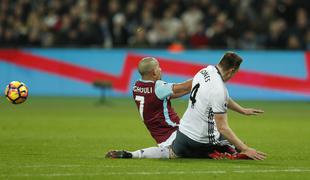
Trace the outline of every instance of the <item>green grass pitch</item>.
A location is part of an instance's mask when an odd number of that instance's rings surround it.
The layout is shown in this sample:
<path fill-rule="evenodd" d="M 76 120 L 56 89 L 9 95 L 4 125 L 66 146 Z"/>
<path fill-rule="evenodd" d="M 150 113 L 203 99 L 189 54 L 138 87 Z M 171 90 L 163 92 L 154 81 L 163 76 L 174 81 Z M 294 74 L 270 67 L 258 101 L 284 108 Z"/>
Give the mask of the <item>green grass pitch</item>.
<path fill-rule="evenodd" d="M 240 138 L 250 145 L 269 154 L 268 158 L 264 161 L 242 161 L 195 159 L 176 159 L 172 160 L 156 159 L 105 159 L 104 156 L 107 151 L 113 149 L 119 149 L 134 150 L 145 147 L 154 146 L 154 142 L 141 121 L 134 103 L 131 99 L 109 99 L 106 105 L 96 106 L 96 98 L 61 98 L 31 97 L 26 103 L 19 105 L 12 105 L 1 96 L 0 103 L 0 179 L 80 179 L 192 179 L 301 179 L 310 179 L 310 102 L 270 102 L 238 101 L 243 106 L 262 108 L 265 112 L 262 116 L 252 117 L 246 117 L 229 111 L 229 119 L 230 125 Z M 187 105 L 185 100 L 171 101 L 181 117 Z"/>

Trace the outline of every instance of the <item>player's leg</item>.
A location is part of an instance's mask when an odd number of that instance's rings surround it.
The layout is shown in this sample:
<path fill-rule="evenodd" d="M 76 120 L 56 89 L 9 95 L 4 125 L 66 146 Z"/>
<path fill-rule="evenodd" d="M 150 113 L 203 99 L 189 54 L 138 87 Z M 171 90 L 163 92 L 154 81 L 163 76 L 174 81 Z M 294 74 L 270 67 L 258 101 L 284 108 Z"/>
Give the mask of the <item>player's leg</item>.
<path fill-rule="evenodd" d="M 111 151 L 110 151 L 107 153 L 105 157 L 108 158 L 133 158 L 132 153 L 128 151 L 122 150 L 113 150 Z"/>
<path fill-rule="evenodd" d="M 228 153 L 234 155 L 238 153 L 238 151 L 235 147 L 235 146 L 230 143 L 223 135 L 220 135 L 219 140 L 218 138 L 219 144 L 216 146 L 214 146 L 214 150 L 215 150 L 221 153 Z"/>
<path fill-rule="evenodd" d="M 178 131 L 174 131 L 167 140 L 159 144 L 158 143 L 158 147 L 152 147 L 139 150 L 132 152 L 133 156 L 133 158 L 169 158 L 169 153 L 171 145 L 176 137 L 176 132 Z"/>
<path fill-rule="evenodd" d="M 170 149 L 171 149 L 170 147 L 174 140 L 176 136 L 176 132 L 178 131 L 174 131 L 167 140 L 159 144 L 158 143 L 158 147 L 152 147 L 139 150 L 132 152 L 133 156 L 133 158 L 170 158 L 169 153 Z"/>
<path fill-rule="evenodd" d="M 148 148 L 147 148 L 139 150 L 132 152 L 133 158 L 164 158 L 168 159 L 169 157 L 169 147 L 150 147 Z"/>
<path fill-rule="evenodd" d="M 218 145 L 214 146 L 213 147 L 215 153 L 209 155 L 211 156 L 211 157 L 215 155 L 215 156 L 219 156 L 225 159 L 241 159 L 248 160 L 252 159 L 248 157 L 244 154 L 240 154 L 240 151 L 233 145 L 222 135 L 220 135 L 219 141 L 220 143 Z"/>
<path fill-rule="evenodd" d="M 173 153 L 178 157 L 189 158 L 211 158 L 208 156 L 211 151 L 212 153 L 211 145 L 198 142 L 195 141 L 191 139 L 179 131 L 178 130 L 176 137 L 176 138 L 173 143 L 171 148 Z"/>
<path fill-rule="evenodd" d="M 218 138 L 219 143 L 216 145 L 212 145 L 213 152 L 208 155 L 213 159 L 233 159 L 231 160 L 240 159 L 244 159 L 248 160 L 252 158 L 250 158 L 243 154 L 242 153 L 241 155 L 239 150 L 235 148 L 235 146 L 231 144 L 228 140 L 226 140 L 224 136 L 221 135 L 219 139 Z"/>
<path fill-rule="evenodd" d="M 158 147 L 151 147 L 138 150 L 131 152 L 122 150 L 118 151 L 111 151 L 107 153 L 106 157 L 111 158 L 168 158 L 170 157 L 169 153 L 171 152 L 171 148 L 170 147 L 172 143 L 176 136 L 176 132 L 177 131 L 173 132 L 167 140 L 159 144 L 158 143 Z"/>
<path fill-rule="evenodd" d="M 142 149 L 131 152 L 123 150 L 116 150 L 110 151 L 106 154 L 106 158 L 169 158 L 169 147 L 151 147 L 143 149 Z"/>

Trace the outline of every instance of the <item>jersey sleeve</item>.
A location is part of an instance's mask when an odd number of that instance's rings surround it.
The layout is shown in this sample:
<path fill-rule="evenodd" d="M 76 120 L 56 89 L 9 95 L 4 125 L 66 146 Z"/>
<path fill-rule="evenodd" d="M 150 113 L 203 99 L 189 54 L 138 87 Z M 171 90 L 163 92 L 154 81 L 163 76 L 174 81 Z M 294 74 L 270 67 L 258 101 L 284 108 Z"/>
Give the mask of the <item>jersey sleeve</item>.
<path fill-rule="evenodd" d="M 217 89 L 219 90 L 213 93 L 213 97 L 211 101 L 211 105 L 212 109 L 215 114 L 220 114 L 225 113 L 227 112 L 228 102 L 228 96 L 227 92 L 223 89 Z"/>
<path fill-rule="evenodd" d="M 172 91 L 173 83 L 168 83 L 161 80 L 157 80 L 155 84 L 155 93 L 157 97 L 161 100 L 162 100 L 168 97 L 173 94 L 173 89 Z"/>

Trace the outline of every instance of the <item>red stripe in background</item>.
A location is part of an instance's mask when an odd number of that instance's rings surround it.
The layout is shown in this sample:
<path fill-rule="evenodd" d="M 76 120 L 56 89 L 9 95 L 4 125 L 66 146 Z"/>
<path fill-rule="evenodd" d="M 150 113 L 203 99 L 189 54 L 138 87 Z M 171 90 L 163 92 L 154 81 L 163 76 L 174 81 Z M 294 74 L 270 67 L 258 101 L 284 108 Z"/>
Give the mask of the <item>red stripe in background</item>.
<path fill-rule="evenodd" d="M 39 56 L 18 50 L 0 50 L 0 60 L 20 66 L 61 76 L 69 78 L 87 83 L 91 83 L 97 80 L 103 80 L 112 81 L 114 89 L 124 92 L 127 92 L 130 84 L 130 79 L 133 72 L 137 67 L 139 60 L 145 56 L 133 54 L 127 54 L 122 72 L 119 76 L 112 75 L 107 73 L 92 69 L 44 57 Z M 292 92 L 308 95 L 310 95 L 310 52 L 305 53 L 307 73 L 306 79 L 267 74 L 263 73 L 240 70 L 233 79 L 232 78 L 229 83 L 276 90 Z M 194 64 L 186 62 L 181 62 L 174 60 L 163 58 L 157 58 L 160 62 L 161 67 L 164 73 L 189 77 L 193 77 L 197 71 L 206 66 L 201 64 Z"/>
<path fill-rule="evenodd" d="M 240 70 L 229 82 L 229 83 L 261 88 L 291 92 L 299 93 L 301 94 L 310 95 L 310 52 L 305 53 L 307 77 L 304 79 L 277 75 L 273 75 L 257 72 L 253 72 L 244 70 Z M 180 75 L 184 75 L 192 77 L 202 68 L 207 65 L 190 64 L 188 63 L 186 64 L 161 58 L 157 58 L 160 62 L 163 72 L 168 73 Z"/>

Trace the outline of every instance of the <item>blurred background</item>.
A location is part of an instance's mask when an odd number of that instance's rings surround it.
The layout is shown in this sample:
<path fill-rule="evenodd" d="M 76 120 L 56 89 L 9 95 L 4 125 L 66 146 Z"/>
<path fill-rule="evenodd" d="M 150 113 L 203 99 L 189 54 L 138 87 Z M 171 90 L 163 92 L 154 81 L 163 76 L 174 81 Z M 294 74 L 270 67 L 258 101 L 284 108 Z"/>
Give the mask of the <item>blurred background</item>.
<path fill-rule="evenodd" d="M 113 0 L 1 0 L 0 9 L 0 35 L 1 47 L 87 47 L 110 48 L 124 47 L 139 48 L 165 48 L 173 43 L 179 43 L 186 48 L 257 49 L 289 49 L 310 50 L 310 34 L 309 21 L 310 3 L 306 0 L 223 0 L 219 1 L 213 0 Z"/>
<path fill-rule="evenodd" d="M 0 0 L 0 85 L 2 90 L 11 80 L 22 80 L 30 87 L 30 95 L 75 96 L 100 96 L 107 89 L 109 96 L 130 96 L 130 90 L 133 82 L 140 77 L 135 69 L 139 58 L 146 56 L 154 56 L 164 65 L 164 81 L 180 82 L 193 76 L 199 69 L 209 64 L 216 64 L 226 50 L 237 51 L 245 60 L 241 68 L 241 73 L 229 83 L 232 95 L 240 99 L 310 100 L 310 57 L 309 53 L 310 45 L 310 3 L 306 0 L 174 0 L 20 0 Z M 43 85 L 48 85 L 53 88 L 42 90 Z"/>

